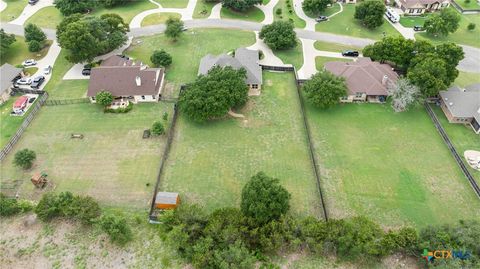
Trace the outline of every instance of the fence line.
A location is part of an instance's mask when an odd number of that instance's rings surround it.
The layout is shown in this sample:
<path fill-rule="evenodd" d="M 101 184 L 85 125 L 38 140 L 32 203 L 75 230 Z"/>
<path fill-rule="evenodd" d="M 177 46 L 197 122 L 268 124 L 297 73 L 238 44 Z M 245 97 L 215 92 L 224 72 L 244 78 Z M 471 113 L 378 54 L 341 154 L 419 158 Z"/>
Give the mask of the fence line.
<path fill-rule="evenodd" d="M 85 103 L 89 103 L 89 99 L 87 98 L 79 98 L 77 99 L 68 99 L 46 100 L 45 105 L 48 106 L 65 105 L 76 104 Z"/>
<path fill-rule="evenodd" d="M 0 161 L 2 161 L 7 155 L 11 150 L 16 143 L 20 138 L 30 123 L 36 115 L 45 102 L 48 97 L 48 93 L 44 92 L 35 104 L 35 105 L 31 110 L 29 114 L 25 119 L 22 124 L 16 132 L 15 134 L 10 140 L 3 148 L 0 152 Z"/>
<path fill-rule="evenodd" d="M 424 104 L 428 114 L 434 123 L 435 126 L 438 131 L 452 154 L 455 160 L 464 174 L 477 195 L 480 199 L 480 188 L 474 178 L 468 170 L 465 164 L 459 155 L 454 146 L 451 142 L 447 134 L 441 125 L 436 115 L 431 108 L 429 104 L 426 102 Z"/>
<path fill-rule="evenodd" d="M 460 13 L 465 14 L 473 14 L 480 13 L 480 9 L 464 9 L 454 0 L 453 0 L 449 2 L 451 2 L 451 3 Z M 473 0 L 475 1 L 477 0 Z"/>

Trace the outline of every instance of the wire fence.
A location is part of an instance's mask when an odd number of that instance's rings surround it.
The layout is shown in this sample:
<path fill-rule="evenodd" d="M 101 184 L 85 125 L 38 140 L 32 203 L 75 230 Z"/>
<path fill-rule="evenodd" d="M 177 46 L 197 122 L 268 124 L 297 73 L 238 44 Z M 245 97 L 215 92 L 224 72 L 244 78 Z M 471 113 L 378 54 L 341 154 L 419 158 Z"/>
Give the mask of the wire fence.
<path fill-rule="evenodd" d="M 67 105 L 84 103 L 88 103 L 90 102 L 88 98 L 77 98 L 79 99 L 74 99 L 50 100 L 46 100 L 45 105 L 48 106 Z"/>
<path fill-rule="evenodd" d="M 465 9 L 458 4 L 455 0 L 452 0 L 451 3 L 460 13 L 465 14 L 473 14 L 480 13 L 480 9 Z"/>

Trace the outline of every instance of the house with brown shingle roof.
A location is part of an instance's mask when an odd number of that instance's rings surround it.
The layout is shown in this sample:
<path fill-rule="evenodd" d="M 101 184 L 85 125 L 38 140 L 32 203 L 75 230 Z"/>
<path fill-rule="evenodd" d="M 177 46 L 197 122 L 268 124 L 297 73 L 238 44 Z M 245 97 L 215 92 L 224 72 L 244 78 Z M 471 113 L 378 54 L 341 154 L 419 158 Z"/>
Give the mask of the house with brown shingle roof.
<path fill-rule="evenodd" d="M 325 65 L 325 69 L 335 75 L 344 77 L 345 78 L 348 91 L 347 96 L 341 98 L 341 102 L 385 102 L 387 97 L 387 87 L 389 83 L 394 83 L 398 80 L 398 76 L 388 64 L 382 64 L 378 62 L 374 62 L 369 58 L 360 57 L 355 62 L 337 62 L 339 61 L 327 62 Z"/>
<path fill-rule="evenodd" d="M 121 98 L 126 99 L 134 103 L 143 102 L 155 102 L 159 101 L 164 82 L 165 73 L 163 68 L 150 68 L 142 63 L 133 61 L 127 58 L 122 58 L 118 56 L 112 56 L 102 62 L 101 66 L 91 69 L 90 80 L 87 95 L 94 104 L 96 102 L 95 97 L 98 92 L 103 91 L 108 91 L 116 98 Z"/>
<path fill-rule="evenodd" d="M 430 12 L 439 10 L 447 7 L 451 4 L 449 0 L 396 0 L 395 3 L 406 15 L 413 16 L 424 14 L 426 12 Z"/>

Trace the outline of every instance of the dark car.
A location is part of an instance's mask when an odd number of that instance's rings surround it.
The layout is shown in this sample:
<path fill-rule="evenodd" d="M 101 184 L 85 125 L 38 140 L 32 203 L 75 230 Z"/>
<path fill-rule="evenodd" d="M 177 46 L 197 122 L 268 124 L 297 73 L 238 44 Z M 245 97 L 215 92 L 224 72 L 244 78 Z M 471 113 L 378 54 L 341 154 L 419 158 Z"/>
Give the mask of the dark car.
<path fill-rule="evenodd" d="M 39 0 L 30 0 L 27 2 L 31 5 L 35 5 Z"/>
<path fill-rule="evenodd" d="M 357 51 L 349 50 L 344 51 L 342 52 L 342 56 L 358 57 L 359 56 L 359 52 Z"/>
<path fill-rule="evenodd" d="M 317 22 L 327 21 L 328 19 L 328 17 L 326 16 L 320 16 L 314 20 Z"/>
<path fill-rule="evenodd" d="M 36 97 L 31 97 L 33 98 L 30 98 L 28 102 L 31 103 L 33 103 L 36 99 Z"/>
<path fill-rule="evenodd" d="M 416 31 L 423 31 L 423 27 L 418 25 L 417 25 L 413 27 L 413 30 Z"/>
<path fill-rule="evenodd" d="M 45 80 L 45 77 L 43 76 L 39 76 L 34 78 L 31 84 L 31 88 L 36 89 L 37 89 L 42 85 Z"/>
<path fill-rule="evenodd" d="M 84 67 L 82 71 L 82 75 L 87 76 L 89 76 L 91 72 L 92 64 L 86 64 L 88 65 L 84 65 Z"/>

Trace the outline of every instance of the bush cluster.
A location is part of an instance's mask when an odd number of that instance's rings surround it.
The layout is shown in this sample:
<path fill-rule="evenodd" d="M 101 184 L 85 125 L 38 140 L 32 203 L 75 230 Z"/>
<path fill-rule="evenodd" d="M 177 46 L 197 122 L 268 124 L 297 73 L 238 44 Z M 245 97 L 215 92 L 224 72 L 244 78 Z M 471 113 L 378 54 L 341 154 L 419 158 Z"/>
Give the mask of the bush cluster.
<path fill-rule="evenodd" d="M 44 46 L 46 39 L 46 35 L 37 25 L 30 23 L 26 25 L 24 29 L 25 39 L 28 45 L 28 50 L 31 52 L 37 52 L 41 50 Z"/>
<path fill-rule="evenodd" d="M 131 102 L 129 102 L 128 106 L 124 108 L 119 108 L 115 109 L 109 108 L 105 108 L 104 111 L 106 113 L 126 113 L 132 110 L 133 108 L 133 103 Z"/>
<path fill-rule="evenodd" d="M 0 216 L 11 216 L 20 213 L 31 211 L 34 207 L 34 206 L 31 202 L 24 200 L 19 200 L 12 198 L 10 198 L 1 193 L 0 194 Z"/>
<path fill-rule="evenodd" d="M 132 232 L 130 228 L 127 223 L 126 219 L 122 216 L 110 214 L 102 215 L 100 219 L 99 224 L 102 230 L 109 236 L 111 241 L 120 245 L 124 245 L 132 239 Z"/>
<path fill-rule="evenodd" d="M 84 224 L 91 224 L 101 215 L 101 210 L 97 202 L 92 197 L 86 196 L 75 196 L 69 192 L 63 192 L 61 193 L 46 193 L 41 199 L 36 207 L 35 212 L 39 218 L 44 221 L 49 221 L 55 218 L 63 217 L 68 219 L 77 220 Z"/>

